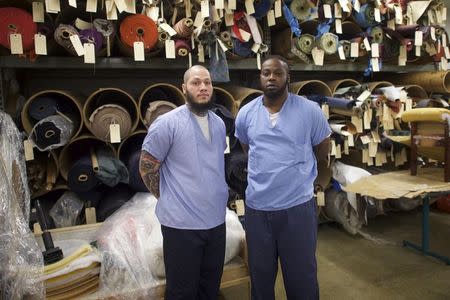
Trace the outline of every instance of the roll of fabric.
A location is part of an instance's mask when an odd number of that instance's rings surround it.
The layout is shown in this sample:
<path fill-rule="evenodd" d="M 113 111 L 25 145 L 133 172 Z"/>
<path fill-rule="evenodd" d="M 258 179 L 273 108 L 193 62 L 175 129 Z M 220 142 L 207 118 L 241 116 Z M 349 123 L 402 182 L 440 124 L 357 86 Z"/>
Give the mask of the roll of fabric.
<path fill-rule="evenodd" d="M 128 170 L 124 164 L 109 151 L 101 148 L 96 150 L 96 155 L 98 162 L 99 169 L 95 174 L 96 178 L 109 187 L 113 187 L 120 183 L 124 183 L 128 184 L 129 180 Z"/>
<path fill-rule="evenodd" d="M 193 24 L 193 20 L 190 18 L 183 18 L 176 23 L 173 28 L 177 32 L 178 36 L 182 37 L 183 38 L 188 38 L 192 35 L 194 28 Z"/>
<path fill-rule="evenodd" d="M 400 85 L 416 84 L 424 88 L 426 91 L 436 93 L 450 93 L 450 78 L 449 71 L 433 72 L 411 72 L 403 74 L 394 74 L 386 76 L 386 80 L 392 81 L 394 83 Z"/>
<path fill-rule="evenodd" d="M 100 182 L 96 177 L 93 168 L 92 161 L 90 156 L 86 155 L 81 157 L 76 161 L 72 165 L 69 170 L 68 175 L 68 185 L 71 190 L 75 192 L 87 192 L 95 188 Z"/>
<path fill-rule="evenodd" d="M 185 40 L 181 39 L 179 39 L 175 41 L 175 47 L 176 55 L 179 57 L 186 57 L 191 52 L 191 48 L 189 42 Z"/>
<path fill-rule="evenodd" d="M 290 4 L 290 9 L 293 15 L 300 21 L 304 21 L 310 19 L 311 15 L 310 8 L 312 8 L 315 6 L 313 2 L 309 0 L 292 0 Z"/>
<path fill-rule="evenodd" d="M 148 129 L 153 122 L 158 117 L 176 108 L 176 105 L 170 102 L 166 101 L 152 101 L 154 102 L 150 102 L 149 106 L 146 111 L 144 120 L 144 124 Z"/>
<path fill-rule="evenodd" d="M 309 55 L 309 53 L 310 55 L 315 44 L 315 38 L 313 35 L 307 34 L 302 34 L 297 40 L 296 47 L 303 52 Z"/>
<path fill-rule="evenodd" d="M 377 22 L 375 19 L 375 8 L 373 3 L 366 3 L 361 6 L 359 12 L 354 11 L 353 16 L 353 17 L 358 25 L 365 29 L 366 28 L 373 26 L 377 24 Z"/>
<path fill-rule="evenodd" d="M 332 97 L 316 95 L 308 95 L 307 98 L 321 105 L 327 103 L 330 108 L 349 109 L 350 109 L 355 106 L 356 102 L 356 100 L 348 100 L 350 99 Z"/>
<path fill-rule="evenodd" d="M 255 18 L 259 20 L 266 16 L 270 9 L 271 9 L 272 5 L 273 2 L 270 0 L 260 0 L 258 1 L 254 1 L 254 5 L 255 13 L 252 14 Z"/>
<path fill-rule="evenodd" d="M 212 111 L 222 119 L 225 125 L 226 129 L 226 134 L 229 135 L 233 132 L 234 128 L 234 118 L 232 114 L 225 106 L 215 103 L 212 106 L 211 111 Z"/>
<path fill-rule="evenodd" d="M 96 19 L 93 21 L 93 25 L 96 30 L 101 33 L 104 38 L 110 37 L 111 39 L 115 34 L 115 30 L 113 22 L 109 20 L 100 19 Z"/>
<path fill-rule="evenodd" d="M 241 57 L 247 58 L 248 57 L 252 56 L 253 52 L 252 52 L 251 48 L 253 44 L 252 42 L 242 42 L 235 38 L 233 38 L 233 53 Z"/>
<path fill-rule="evenodd" d="M 419 108 L 415 109 L 409 110 L 402 114 L 402 121 L 407 122 L 444 122 L 445 120 L 450 118 L 450 110 L 443 108 Z"/>
<path fill-rule="evenodd" d="M 162 88 L 158 87 L 154 87 L 147 91 L 145 95 L 145 100 L 149 102 L 153 101 L 164 100 L 170 101 L 170 97 L 166 91 Z"/>
<path fill-rule="evenodd" d="M 120 38 L 123 43 L 128 46 L 132 48 L 134 47 L 134 42 L 141 41 L 143 42 L 145 51 L 149 51 L 153 49 L 156 45 L 158 40 L 158 31 L 157 26 L 154 21 L 145 15 L 137 14 L 135 15 L 130 15 L 124 18 L 120 25 Z"/>
<path fill-rule="evenodd" d="M 28 51 L 34 49 L 34 36 L 37 32 L 37 25 L 33 22 L 33 18 L 31 14 L 25 10 L 19 8 L 13 7 L 0 7 L 0 45 L 1 45 L 9 49 L 11 48 L 10 43 L 10 34 L 16 33 L 21 34 L 23 50 Z"/>
<path fill-rule="evenodd" d="M 28 109 L 28 113 L 30 117 L 34 119 L 35 121 L 39 121 L 43 119 L 52 115 L 56 114 L 56 112 L 60 110 L 59 106 L 58 101 L 55 97 L 43 96 L 39 96 L 34 99 L 30 104 Z"/>
<path fill-rule="evenodd" d="M 128 170 L 129 176 L 129 186 L 136 192 L 148 192 L 148 190 L 143 181 L 139 171 L 139 167 L 141 151 L 140 148 L 138 148 L 133 150 L 126 154 L 128 157 L 125 162 Z"/>
<path fill-rule="evenodd" d="M 338 36 L 332 33 L 327 32 L 322 35 L 319 40 L 319 46 L 323 51 L 324 49 L 325 54 L 329 55 L 333 54 L 337 52 L 339 43 L 338 42 Z"/>
<path fill-rule="evenodd" d="M 131 199 L 134 193 L 126 184 L 121 184 L 111 189 L 108 189 L 98 204 L 97 211 L 98 221 L 103 222 L 123 205 L 130 199 Z"/>
<path fill-rule="evenodd" d="M 54 149 L 63 146 L 68 143 L 71 138 L 74 134 L 75 128 L 72 121 L 66 117 L 58 115 L 54 115 L 43 119 L 36 124 L 33 129 L 31 133 L 31 138 L 37 147 L 41 151 L 46 151 Z"/>
<path fill-rule="evenodd" d="M 247 155 L 240 151 L 235 151 L 225 158 L 225 166 L 226 180 L 229 187 L 242 196 L 240 197 L 245 197 L 245 190 L 248 184 L 247 179 L 247 164 L 248 160 Z"/>
<path fill-rule="evenodd" d="M 90 128 L 89 128 L 96 137 L 105 141 L 109 141 L 110 124 L 119 124 L 120 128 L 120 134 L 121 138 L 125 138 L 131 133 L 132 123 L 131 117 L 129 113 L 126 109 L 119 105 L 113 104 L 107 104 L 99 107 L 90 115 L 89 120 Z"/>
<path fill-rule="evenodd" d="M 71 34 L 72 35 L 77 35 L 79 36 L 77 29 L 70 25 L 62 24 L 60 24 L 56 29 L 54 33 L 54 38 L 56 42 L 72 55 L 77 56 L 78 56 L 77 52 L 76 52 L 70 39 Z"/>
<path fill-rule="evenodd" d="M 92 43 L 95 45 L 95 49 L 96 53 L 102 49 L 103 41 L 103 35 L 94 28 L 90 28 L 92 29 L 86 29 L 79 32 L 80 39 L 82 43 L 82 44 L 87 43 Z"/>

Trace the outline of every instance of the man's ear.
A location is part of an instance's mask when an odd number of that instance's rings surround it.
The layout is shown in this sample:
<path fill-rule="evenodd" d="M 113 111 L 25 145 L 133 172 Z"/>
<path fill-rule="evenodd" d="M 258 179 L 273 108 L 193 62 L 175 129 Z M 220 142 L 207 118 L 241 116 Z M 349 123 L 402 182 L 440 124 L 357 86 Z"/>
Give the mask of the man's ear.
<path fill-rule="evenodd" d="M 186 87 L 184 83 L 182 85 L 182 90 L 183 94 L 186 94 Z"/>

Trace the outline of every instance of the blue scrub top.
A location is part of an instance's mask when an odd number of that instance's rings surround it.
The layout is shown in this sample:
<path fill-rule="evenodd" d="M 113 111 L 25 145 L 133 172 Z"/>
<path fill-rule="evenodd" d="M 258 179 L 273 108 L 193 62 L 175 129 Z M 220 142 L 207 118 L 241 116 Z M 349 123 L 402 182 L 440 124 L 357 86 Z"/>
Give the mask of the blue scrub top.
<path fill-rule="evenodd" d="M 313 184 L 317 174 L 317 164 L 313 150 L 313 146 L 317 145 L 330 135 L 331 131 L 325 116 L 317 104 L 303 97 L 289 93 L 288 97 L 280 110 L 276 125 L 272 127 L 270 122 L 269 113 L 263 103 L 263 96 L 258 97 L 240 109 L 236 119 L 236 126 L 235 135 L 242 144 L 249 145 L 248 170 L 248 186 L 246 190 L 246 204 L 251 208 L 265 211 L 286 209 L 305 202 L 311 199 L 313 195 Z"/>
<path fill-rule="evenodd" d="M 228 189 L 225 181 L 224 158 L 224 151 L 226 147 L 225 125 L 221 119 L 211 111 L 208 112 L 208 120 L 211 142 L 205 138 L 197 121 L 185 104 L 159 117 L 153 122 L 143 143 L 142 149 L 149 153 L 161 162 L 160 175 L 160 198 L 157 203 L 156 214 L 161 224 L 169 227 L 181 229 L 209 229 L 217 226 L 225 222 L 226 205 L 228 198 Z"/>

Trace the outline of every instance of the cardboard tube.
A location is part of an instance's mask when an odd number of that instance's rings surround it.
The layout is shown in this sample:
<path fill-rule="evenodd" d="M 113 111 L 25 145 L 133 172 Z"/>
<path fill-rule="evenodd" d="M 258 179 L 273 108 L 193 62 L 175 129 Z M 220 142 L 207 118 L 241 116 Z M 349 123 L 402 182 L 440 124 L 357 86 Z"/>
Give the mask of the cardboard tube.
<path fill-rule="evenodd" d="M 420 86 L 428 92 L 439 93 L 450 93 L 450 78 L 449 71 L 442 71 L 440 72 L 414 72 L 402 74 L 398 74 L 386 75 L 386 79 L 398 85 L 404 85 L 415 84 Z"/>
<path fill-rule="evenodd" d="M 387 81 L 379 81 L 375 82 L 371 82 L 367 83 L 368 87 L 371 92 L 373 92 L 378 88 L 393 86 L 393 84 Z"/>
<path fill-rule="evenodd" d="M 330 88 L 324 82 L 317 80 L 310 80 L 308 81 L 303 81 L 291 83 L 289 87 L 290 92 L 300 95 L 315 95 L 328 96 L 332 96 L 332 92 Z"/>
<path fill-rule="evenodd" d="M 233 96 L 235 103 L 236 107 L 239 109 L 243 106 L 251 101 L 257 97 L 262 95 L 263 93 L 261 90 L 253 89 L 245 87 L 233 85 L 222 85 L 224 86 L 220 86 Z"/>
<path fill-rule="evenodd" d="M 450 111 L 444 108 L 418 108 L 411 110 L 407 111 L 402 114 L 402 122 L 438 122 L 442 123 L 443 122 L 450 117 Z"/>
<path fill-rule="evenodd" d="M 428 98 L 428 94 L 426 92 L 424 88 L 418 85 L 405 85 L 404 88 L 408 95 L 410 97 L 416 102 L 421 100 L 424 99 Z"/>
<path fill-rule="evenodd" d="M 237 113 L 237 107 L 234 97 L 226 90 L 222 88 L 218 87 L 214 87 L 214 93 L 213 97 L 215 97 L 215 103 L 222 105 L 228 109 L 234 117 Z"/>
<path fill-rule="evenodd" d="M 339 80 L 327 81 L 326 83 L 332 92 L 333 95 L 339 88 L 349 87 L 352 86 L 356 86 L 360 84 L 358 81 L 351 79 L 341 79 L 343 80 Z"/>

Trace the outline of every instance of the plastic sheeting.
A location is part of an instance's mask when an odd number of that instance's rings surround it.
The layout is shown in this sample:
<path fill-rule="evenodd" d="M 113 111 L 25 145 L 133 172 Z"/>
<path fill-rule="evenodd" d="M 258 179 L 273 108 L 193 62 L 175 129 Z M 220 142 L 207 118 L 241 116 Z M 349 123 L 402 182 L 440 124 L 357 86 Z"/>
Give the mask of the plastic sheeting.
<path fill-rule="evenodd" d="M 43 258 L 36 241 L 28 227 L 28 223 L 30 208 L 30 194 L 27 184 L 25 165 L 25 161 L 23 157 L 24 150 L 19 132 L 9 115 L 0 111 L 0 179 L 0 226 L 0 299 L 21 299 L 29 297 L 35 299 L 43 299 L 45 292 L 41 277 L 43 270 Z"/>
<path fill-rule="evenodd" d="M 50 211 L 50 215 L 53 219 L 54 223 L 57 228 L 64 227 L 72 226 L 76 225 L 77 220 L 83 208 L 84 204 L 75 193 L 67 191 L 60 197 Z"/>

